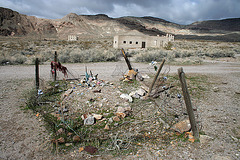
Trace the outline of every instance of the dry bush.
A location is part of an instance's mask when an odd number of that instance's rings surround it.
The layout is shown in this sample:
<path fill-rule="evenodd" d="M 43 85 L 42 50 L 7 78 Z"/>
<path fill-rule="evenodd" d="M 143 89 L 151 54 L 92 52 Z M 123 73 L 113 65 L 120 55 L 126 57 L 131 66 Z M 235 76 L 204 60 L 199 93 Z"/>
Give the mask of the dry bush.
<path fill-rule="evenodd" d="M 136 55 L 136 59 L 134 59 L 138 62 L 147 62 L 156 61 L 160 61 L 164 58 L 169 57 L 170 53 L 171 53 L 170 51 L 155 49 L 148 49 L 148 50 L 141 52 L 140 53 Z"/>
<path fill-rule="evenodd" d="M 119 56 L 122 56 L 120 50 L 112 48 L 112 39 L 104 40 L 96 40 L 74 41 L 60 41 L 56 40 L 46 41 L 21 39 L 14 40 L 9 41 L 0 41 L 0 46 L 1 50 L 0 57 L 0 65 L 6 64 L 7 61 L 10 64 L 34 64 L 35 58 L 39 58 L 40 62 L 45 62 L 53 60 L 54 55 L 54 51 L 57 51 L 60 62 L 65 63 L 72 63 L 93 62 L 116 61 L 118 60 Z M 234 43 L 226 42 L 195 41 L 194 41 L 175 41 L 174 43 L 170 43 L 167 48 L 156 49 L 152 48 L 141 51 L 133 51 L 128 55 L 135 56 L 137 62 L 142 62 L 161 61 L 163 57 L 169 61 L 173 61 L 177 58 L 196 57 L 202 58 L 203 57 L 219 58 L 224 57 L 234 57 L 235 55 L 240 53 L 240 46 L 238 42 Z"/>

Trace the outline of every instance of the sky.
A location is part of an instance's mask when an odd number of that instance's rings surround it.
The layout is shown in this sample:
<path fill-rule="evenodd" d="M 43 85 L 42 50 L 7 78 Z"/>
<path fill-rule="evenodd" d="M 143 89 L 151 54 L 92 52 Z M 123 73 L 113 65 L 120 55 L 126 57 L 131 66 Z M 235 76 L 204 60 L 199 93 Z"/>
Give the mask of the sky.
<path fill-rule="evenodd" d="M 126 16 L 135 16 L 139 17 L 148 16 L 156 17 L 164 19 L 168 21 L 180 24 L 190 24 L 197 21 L 210 20 L 216 20 L 228 18 L 240 18 L 240 0 L 0 0 L 0 7 L 5 7 L 26 15 L 39 17 L 40 18 L 57 19 L 61 18 L 70 13 L 75 13 L 79 15 L 86 15 L 105 14 L 109 16 L 114 18 Z"/>

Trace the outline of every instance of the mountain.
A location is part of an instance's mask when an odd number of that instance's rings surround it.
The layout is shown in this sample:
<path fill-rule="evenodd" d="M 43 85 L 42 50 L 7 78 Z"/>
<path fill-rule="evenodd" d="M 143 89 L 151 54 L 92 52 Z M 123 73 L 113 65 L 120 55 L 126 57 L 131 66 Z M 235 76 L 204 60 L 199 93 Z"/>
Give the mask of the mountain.
<path fill-rule="evenodd" d="M 240 31 L 240 18 L 232 18 L 230 19 L 216 20 L 212 20 L 206 21 L 196 22 L 192 24 L 187 26 L 188 29 L 194 30 L 198 30 L 207 32 L 212 31 L 220 31 L 218 32 L 225 31 Z"/>
<path fill-rule="evenodd" d="M 0 35 L 6 36 L 11 35 L 27 35 L 32 33 L 43 34 L 56 34 L 56 30 L 52 23 L 50 22 L 51 20 L 36 18 L 36 17 L 24 15 L 12 10 L 0 7 Z"/>
<path fill-rule="evenodd" d="M 47 19 L 37 18 L 33 16 L 29 16 L 21 14 L 15 11 L 5 8 L 0 7 L 0 35 L 5 36 L 13 35 L 16 36 L 33 36 L 40 35 L 44 37 L 53 37 L 66 40 L 68 35 L 76 35 L 80 38 L 101 38 L 112 37 L 115 35 L 125 34 L 138 35 L 146 34 L 147 35 L 164 35 L 168 33 L 175 35 L 178 39 L 194 39 L 194 37 L 197 39 L 206 36 L 211 39 L 212 34 L 215 36 L 222 36 L 218 34 L 234 34 L 231 32 L 239 32 L 240 30 L 239 24 L 240 18 L 220 20 L 215 20 L 198 22 L 188 25 L 181 25 L 164 20 L 159 18 L 151 17 L 133 17 L 129 16 L 125 17 L 115 18 L 107 17 L 109 16 L 103 14 L 93 15 L 78 15 L 74 13 L 69 14 L 60 19 Z"/>

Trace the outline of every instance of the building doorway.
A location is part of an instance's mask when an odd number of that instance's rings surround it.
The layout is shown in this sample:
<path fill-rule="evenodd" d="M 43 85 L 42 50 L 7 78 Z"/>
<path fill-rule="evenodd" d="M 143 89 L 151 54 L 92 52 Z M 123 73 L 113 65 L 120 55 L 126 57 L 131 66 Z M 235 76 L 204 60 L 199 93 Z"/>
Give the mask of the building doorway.
<path fill-rule="evenodd" d="M 142 48 L 145 48 L 146 46 L 146 42 L 142 42 Z"/>

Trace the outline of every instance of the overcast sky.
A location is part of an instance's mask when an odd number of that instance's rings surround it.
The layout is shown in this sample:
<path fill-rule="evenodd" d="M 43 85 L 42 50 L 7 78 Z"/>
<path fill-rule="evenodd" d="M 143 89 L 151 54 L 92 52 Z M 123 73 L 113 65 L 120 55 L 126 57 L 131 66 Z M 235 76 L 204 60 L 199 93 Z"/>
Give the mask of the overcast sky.
<path fill-rule="evenodd" d="M 213 19 L 236 18 L 240 18 L 240 0 L 0 0 L 0 6 L 2 7 L 9 8 L 23 14 L 45 18 L 54 19 L 61 18 L 69 13 L 75 13 L 79 15 L 88 14 L 88 15 L 97 14 L 106 14 L 110 17 L 135 16 L 141 17 L 144 16 L 151 16 L 161 18 L 173 22 L 180 24 L 189 24 L 196 21 L 208 20 Z"/>

